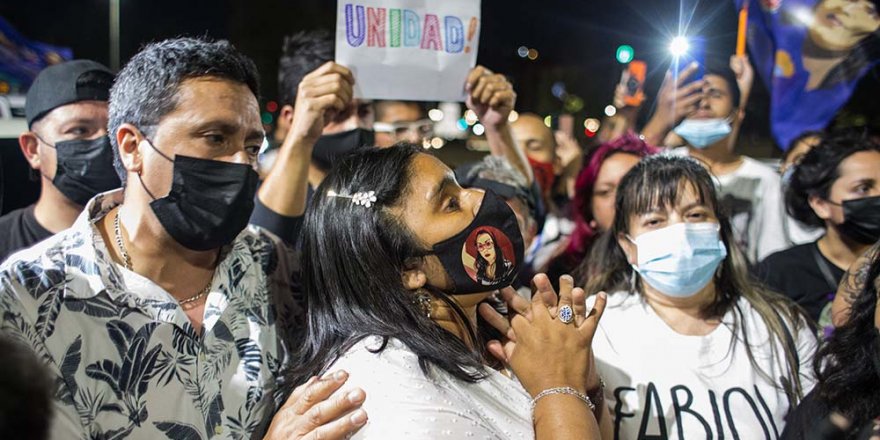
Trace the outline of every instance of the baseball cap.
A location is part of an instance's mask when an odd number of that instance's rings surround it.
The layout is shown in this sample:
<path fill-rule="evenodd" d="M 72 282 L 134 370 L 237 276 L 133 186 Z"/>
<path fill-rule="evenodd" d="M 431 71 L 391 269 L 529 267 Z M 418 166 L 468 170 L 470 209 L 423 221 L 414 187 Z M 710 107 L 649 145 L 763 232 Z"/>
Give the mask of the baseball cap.
<path fill-rule="evenodd" d="M 108 101 L 111 87 L 113 83 L 114 75 L 108 68 L 101 64 L 90 60 L 74 60 L 50 66 L 41 71 L 28 90 L 25 111 L 28 127 L 51 111 L 61 106 L 85 100 Z"/>

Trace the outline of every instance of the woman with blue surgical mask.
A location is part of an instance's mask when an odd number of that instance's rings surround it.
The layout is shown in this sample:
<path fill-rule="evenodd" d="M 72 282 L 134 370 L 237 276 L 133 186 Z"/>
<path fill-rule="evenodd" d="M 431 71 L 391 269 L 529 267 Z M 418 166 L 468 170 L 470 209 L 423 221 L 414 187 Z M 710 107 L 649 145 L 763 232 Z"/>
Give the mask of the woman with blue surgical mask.
<path fill-rule="evenodd" d="M 617 438 L 777 438 L 784 428 L 786 414 L 814 384 L 810 363 L 816 347 L 816 337 L 801 310 L 784 297 L 767 292 L 748 281 L 744 258 L 732 243 L 730 227 L 719 206 L 715 186 L 705 167 L 692 158 L 663 155 L 645 158 L 621 180 L 616 197 L 616 215 L 608 236 L 596 245 L 604 245 L 603 257 L 594 259 L 586 292 L 609 291 L 607 307 L 593 343 L 597 368 L 606 385 L 604 394 L 611 412 Z"/>

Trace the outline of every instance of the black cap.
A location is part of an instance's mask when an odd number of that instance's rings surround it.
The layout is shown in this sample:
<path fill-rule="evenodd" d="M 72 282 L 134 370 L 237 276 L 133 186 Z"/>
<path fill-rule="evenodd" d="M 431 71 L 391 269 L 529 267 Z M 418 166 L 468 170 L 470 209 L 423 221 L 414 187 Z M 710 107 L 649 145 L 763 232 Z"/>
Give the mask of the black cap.
<path fill-rule="evenodd" d="M 90 60 L 75 60 L 50 66 L 41 71 L 28 90 L 25 110 L 27 122 L 29 127 L 52 110 L 61 106 L 85 100 L 108 101 L 114 75 L 108 68 L 101 64 Z"/>

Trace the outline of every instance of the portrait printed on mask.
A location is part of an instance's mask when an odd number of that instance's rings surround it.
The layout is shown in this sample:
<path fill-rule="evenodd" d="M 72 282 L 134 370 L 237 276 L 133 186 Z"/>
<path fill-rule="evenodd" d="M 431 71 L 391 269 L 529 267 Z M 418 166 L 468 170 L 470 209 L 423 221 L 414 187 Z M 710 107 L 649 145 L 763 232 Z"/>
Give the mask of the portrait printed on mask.
<path fill-rule="evenodd" d="M 490 286 L 496 284 L 499 280 L 508 276 L 514 269 L 517 262 L 511 241 L 501 230 L 487 225 L 476 229 L 469 235 L 462 249 L 462 263 L 466 272 L 473 280 L 482 285 Z"/>

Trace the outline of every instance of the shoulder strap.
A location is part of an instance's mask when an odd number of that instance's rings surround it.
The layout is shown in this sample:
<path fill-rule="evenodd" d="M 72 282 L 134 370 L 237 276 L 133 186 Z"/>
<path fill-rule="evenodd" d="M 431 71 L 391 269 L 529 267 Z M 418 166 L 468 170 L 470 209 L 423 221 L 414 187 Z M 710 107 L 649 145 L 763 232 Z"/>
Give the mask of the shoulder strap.
<path fill-rule="evenodd" d="M 819 250 L 817 243 L 814 243 L 812 248 L 813 252 L 813 256 L 816 263 L 826 282 L 832 290 L 832 291 L 836 291 L 839 283 L 835 281 L 835 279 L 831 272 L 831 270 L 826 260 Z"/>

